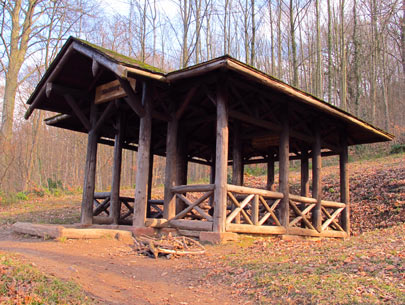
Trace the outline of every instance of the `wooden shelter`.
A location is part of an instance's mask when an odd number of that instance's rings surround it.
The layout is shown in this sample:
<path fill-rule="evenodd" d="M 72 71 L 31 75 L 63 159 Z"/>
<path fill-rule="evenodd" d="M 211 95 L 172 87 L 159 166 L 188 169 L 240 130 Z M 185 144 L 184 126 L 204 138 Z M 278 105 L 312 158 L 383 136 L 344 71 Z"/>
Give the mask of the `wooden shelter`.
<path fill-rule="evenodd" d="M 29 108 L 25 116 L 27 120 L 35 108 L 60 113 L 46 120 L 47 125 L 88 133 L 88 141 L 81 215 L 81 224 L 86 225 L 94 223 L 132 223 L 135 231 L 139 229 L 168 227 L 201 232 L 201 236 L 221 239 L 229 233 L 284 234 L 335 237 L 346 237 L 350 232 L 350 210 L 348 168 L 348 145 L 389 141 L 394 137 L 346 112 L 228 56 L 224 56 L 182 70 L 166 73 L 130 58 L 74 38 L 70 37 L 28 100 Z M 340 203 L 322 200 L 321 169 L 323 156 L 340 155 Z M 98 144 L 114 145 L 111 193 L 95 193 L 96 161 Z M 120 197 L 120 181 L 122 149 L 137 150 L 136 188 L 133 198 Z M 243 172 L 244 164 L 266 163 L 268 167 L 267 189 L 243 187 Z M 153 155 L 166 156 L 164 201 L 150 199 L 153 162 Z M 187 162 L 201 163 L 211 167 L 211 184 L 187 185 Z M 301 195 L 291 194 L 289 190 L 289 160 L 301 160 Z M 275 162 L 279 162 L 279 189 L 274 191 Z M 309 161 L 312 157 L 312 195 L 309 191 Z M 232 172 L 232 182 L 227 181 L 228 172 Z M 107 217 L 99 217 L 102 212 L 108 213 Z"/>

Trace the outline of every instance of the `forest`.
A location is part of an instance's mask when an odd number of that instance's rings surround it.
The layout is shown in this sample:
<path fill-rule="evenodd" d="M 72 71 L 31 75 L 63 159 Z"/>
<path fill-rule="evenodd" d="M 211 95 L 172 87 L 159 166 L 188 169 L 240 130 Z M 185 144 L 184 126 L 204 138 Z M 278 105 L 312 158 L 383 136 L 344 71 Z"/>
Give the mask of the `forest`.
<path fill-rule="evenodd" d="M 387 144 L 353 148 L 351 153 L 359 155 L 366 153 L 386 153 L 393 149 L 404 149 L 405 141 L 405 18 L 405 0 L 146 0 L 122 0 L 118 2 L 102 0 L 2 0 L 0 12 L 0 94 L 1 125 L 0 130 L 0 201 L 14 194 L 23 197 L 30 192 L 40 194 L 46 191 L 79 191 L 82 186 L 87 137 L 85 135 L 47 126 L 43 122 L 46 114 L 37 110 L 27 122 L 22 118 L 27 108 L 26 101 L 68 37 L 73 36 L 134 58 L 168 72 L 190 66 L 227 54 L 319 98 L 395 135 L 395 142 Z M 100 145 L 97 169 L 97 190 L 107 190 L 111 184 L 112 147 Z M 134 187 L 136 173 L 136 152 L 123 151 L 122 187 Z M 189 178 L 194 181 L 208 178 L 208 169 L 201 165 L 189 166 Z M 154 185 L 161 185 L 164 175 L 164 159 L 155 156 Z"/>

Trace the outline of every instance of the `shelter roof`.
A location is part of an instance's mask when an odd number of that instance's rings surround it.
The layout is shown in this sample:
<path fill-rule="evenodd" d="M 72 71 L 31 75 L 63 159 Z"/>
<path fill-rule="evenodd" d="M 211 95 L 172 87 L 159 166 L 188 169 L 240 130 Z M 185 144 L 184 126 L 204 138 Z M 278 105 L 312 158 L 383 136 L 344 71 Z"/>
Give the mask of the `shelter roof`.
<path fill-rule="evenodd" d="M 47 92 L 50 84 L 70 88 L 71 92 L 79 101 L 79 106 L 85 115 L 89 114 L 90 104 L 94 99 L 94 91 L 96 87 L 119 78 L 153 82 L 154 88 L 154 111 L 153 132 L 155 153 L 164 155 L 166 130 L 170 102 L 181 106 L 187 98 L 189 105 L 181 120 L 189 133 L 185 136 L 190 139 L 189 157 L 194 156 L 208 160 L 210 155 L 210 147 L 215 146 L 215 96 L 217 88 L 225 81 L 228 83 L 231 126 L 236 121 L 242 121 L 245 141 L 249 142 L 244 151 L 246 158 L 264 154 L 276 146 L 280 129 L 278 119 L 283 109 L 288 105 L 292 139 L 292 149 L 298 152 L 305 147 L 310 147 L 313 123 L 317 122 L 323 130 L 324 148 L 334 149 L 339 141 L 339 134 L 343 129 L 348 135 L 349 145 L 387 141 L 392 140 L 392 135 L 318 98 L 239 61 L 227 55 L 190 67 L 167 73 L 131 58 L 76 38 L 70 37 L 41 80 L 27 102 L 30 106 L 25 116 L 27 119 L 34 109 L 41 109 L 58 113 L 58 115 L 46 120 L 46 124 L 82 132 L 87 132 L 62 95 Z M 128 110 L 126 144 L 137 143 L 137 131 L 139 127 L 139 118 Z M 100 136 L 106 139 L 114 139 L 113 122 L 107 120 Z M 117 107 L 126 109 L 127 104 L 116 102 Z M 99 111 L 103 111 L 107 106 L 101 103 Z M 135 91 L 140 94 L 138 81 Z M 221 78 L 223 74 L 227 74 L 226 79 Z"/>

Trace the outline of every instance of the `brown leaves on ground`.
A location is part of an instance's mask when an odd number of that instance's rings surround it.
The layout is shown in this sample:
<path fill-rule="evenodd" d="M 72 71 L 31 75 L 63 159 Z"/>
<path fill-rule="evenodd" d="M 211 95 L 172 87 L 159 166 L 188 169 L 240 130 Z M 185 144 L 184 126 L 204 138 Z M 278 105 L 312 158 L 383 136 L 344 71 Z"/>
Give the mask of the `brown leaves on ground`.
<path fill-rule="evenodd" d="M 386 228 L 396 224 L 405 222 L 405 154 L 400 154 L 372 160 L 360 161 L 349 163 L 350 188 L 351 204 L 351 226 L 353 235 L 357 235 L 363 232 L 371 231 L 376 228 Z M 322 168 L 323 198 L 327 200 L 339 201 L 340 193 L 339 169 L 336 165 Z M 290 192 L 296 194 L 300 192 L 299 185 L 300 177 L 299 172 L 291 172 L 290 177 Z M 245 176 L 245 183 L 250 186 L 264 188 L 266 179 L 265 177 L 261 177 Z"/>

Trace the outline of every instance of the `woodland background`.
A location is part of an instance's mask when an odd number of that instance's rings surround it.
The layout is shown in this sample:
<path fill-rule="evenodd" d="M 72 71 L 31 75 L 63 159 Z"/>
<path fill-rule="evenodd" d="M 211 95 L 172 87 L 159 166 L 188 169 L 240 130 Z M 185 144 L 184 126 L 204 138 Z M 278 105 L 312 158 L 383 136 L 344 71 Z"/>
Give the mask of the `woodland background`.
<path fill-rule="evenodd" d="M 81 190 L 87 139 L 86 135 L 48 127 L 42 122 L 46 114 L 36 110 L 28 122 L 22 118 L 26 108 L 25 102 L 67 38 L 71 35 L 130 56 L 167 71 L 182 68 L 226 54 L 230 55 L 353 114 L 395 135 L 395 143 L 354 147 L 351 154 L 382 153 L 405 147 L 405 19 L 405 0 L 126 0 L 120 1 L 119 6 L 125 8 L 113 10 L 114 1 L 80 0 L 1 0 L 0 15 L 0 95 L 1 124 L 0 129 L 0 202 L 16 196 L 21 200 L 30 193 L 41 194 L 52 192 Z M 112 148 L 100 145 L 97 169 L 97 190 L 104 190 L 110 187 Z M 123 158 L 122 187 L 134 187 L 136 172 L 136 152 L 124 151 Z M 189 165 L 189 180 L 197 181 L 208 177 L 208 167 Z M 162 184 L 164 175 L 164 159 L 155 156 L 154 185 Z"/>

